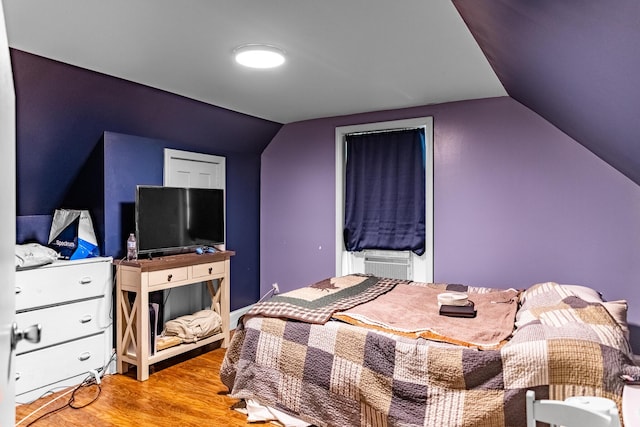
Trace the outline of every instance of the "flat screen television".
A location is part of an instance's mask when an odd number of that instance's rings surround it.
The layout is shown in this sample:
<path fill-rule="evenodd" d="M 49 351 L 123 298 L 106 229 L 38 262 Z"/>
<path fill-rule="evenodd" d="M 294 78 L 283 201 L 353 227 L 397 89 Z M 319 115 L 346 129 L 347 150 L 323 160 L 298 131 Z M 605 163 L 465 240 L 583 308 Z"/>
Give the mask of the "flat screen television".
<path fill-rule="evenodd" d="M 152 186 L 139 185 L 136 190 L 135 213 L 135 227 L 139 255 L 146 254 L 165 254 L 185 252 L 200 247 L 223 244 L 225 240 L 225 205 L 224 190 L 195 188 Z"/>

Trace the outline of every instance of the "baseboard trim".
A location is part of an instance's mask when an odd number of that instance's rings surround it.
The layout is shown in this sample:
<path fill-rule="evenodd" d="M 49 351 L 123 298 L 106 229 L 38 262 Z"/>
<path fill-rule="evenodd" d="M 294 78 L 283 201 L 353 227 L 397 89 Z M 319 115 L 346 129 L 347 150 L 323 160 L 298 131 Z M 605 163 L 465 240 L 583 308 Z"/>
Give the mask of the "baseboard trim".
<path fill-rule="evenodd" d="M 230 313 L 230 330 L 234 330 L 237 326 L 239 320 L 241 316 L 242 316 L 253 307 L 253 304 L 235 310 Z"/>

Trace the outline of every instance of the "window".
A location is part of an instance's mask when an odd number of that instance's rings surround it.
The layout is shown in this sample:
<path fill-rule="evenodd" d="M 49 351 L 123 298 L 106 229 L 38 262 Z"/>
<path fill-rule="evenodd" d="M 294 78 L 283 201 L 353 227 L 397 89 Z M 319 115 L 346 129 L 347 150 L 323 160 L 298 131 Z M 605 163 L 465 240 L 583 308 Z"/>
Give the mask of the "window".
<path fill-rule="evenodd" d="M 346 134 L 345 211 L 344 240 L 346 251 L 357 251 L 373 249 L 404 251 L 412 251 L 421 256 L 425 251 L 425 140 L 423 127 L 392 130 Z"/>
<path fill-rule="evenodd" d="M 424 243 L 425 249 L 422 255 L 411 254 L 412 260 L 413 280 L 429 282 L 433 281 L 433 121 L 431 117 L 423 117 L 414 119 L 374 123 L 336 128 L 336 274 L 340 275 L 358 272 L 364 272 L 364 254 L 360 252 L 351 252 L 346 250 L 343 233 L 345 212 L 346 143 L 347 135 L 364 132 L 390 131 L 403 128 L 420 128 L 424 133 L 425 141 L 424 190 L 425 194 L 424 213 L 425 224 L 424 231 Z"/>

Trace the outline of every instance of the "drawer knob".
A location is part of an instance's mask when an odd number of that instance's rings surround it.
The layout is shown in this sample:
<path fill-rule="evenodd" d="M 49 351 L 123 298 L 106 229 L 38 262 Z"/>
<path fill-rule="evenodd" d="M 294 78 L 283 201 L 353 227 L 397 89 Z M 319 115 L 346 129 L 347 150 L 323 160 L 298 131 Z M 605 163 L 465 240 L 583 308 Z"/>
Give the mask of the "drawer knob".
<path fill-rule="evenodd" d="M 80 361 L 84 361 L 88 360 L 91 356 L 91 353 L 89 352 L 84 352 L 80 354 L 78 358 Z"/>
<path fill-rule="evenodd" d="M 21 376 L 21 373 L 20 372 L 16 372 L 15 375 L 15 381 L 16 381 L 20 380 Z"/>
<path fill-rule="evenodd" d="M 80 318 L 80 323 L 84 323 L 83 324 L 91 322 L 92 318 L 92 315 L 88 314 Z"/>
<path fill-rule="evenodd" d="M 174 275 L 170 274 L 167 276 L 167 281 L 171 281 L 173 276 Z"/>
<path fill-rule="evenodd" d="M 80 279 L 80 284 L 84 285 L 89 284 L 92 282 L 92 278 L 88 276 L 87 276 Z"/>
<path fill-rule="evenodd" d="M 213 271 L 212 267 L 209 267 L 208 271 L 209 273 L 210 276 L 212 273 L 212 269 Z"/>
<path fill-rule="evenodd" d="M 20 294 L 22 292 L 22 288 L 18 286 L 16 286 L 15 289 L 15 294 Z"/>

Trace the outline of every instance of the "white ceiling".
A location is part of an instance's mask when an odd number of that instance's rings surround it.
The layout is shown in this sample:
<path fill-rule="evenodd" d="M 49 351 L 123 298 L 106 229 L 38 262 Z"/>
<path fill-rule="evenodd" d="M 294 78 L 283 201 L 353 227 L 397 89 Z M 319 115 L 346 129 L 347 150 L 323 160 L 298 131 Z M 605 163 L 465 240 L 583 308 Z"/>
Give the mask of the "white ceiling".
<path fill-rule="evenodd" d="M 222 0 L 3 0 L 10 47 L 164 90 L 225 108 L 281 123 L 331 116 L 506 95 L 505 90 L 451 2 L 446 0 Z M 245 43 L 265 43 L 279 46 L 287 52 L 287 63 L 277 70 L 245 70 L 232 61 L 232 49 Z"/>

